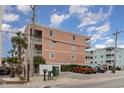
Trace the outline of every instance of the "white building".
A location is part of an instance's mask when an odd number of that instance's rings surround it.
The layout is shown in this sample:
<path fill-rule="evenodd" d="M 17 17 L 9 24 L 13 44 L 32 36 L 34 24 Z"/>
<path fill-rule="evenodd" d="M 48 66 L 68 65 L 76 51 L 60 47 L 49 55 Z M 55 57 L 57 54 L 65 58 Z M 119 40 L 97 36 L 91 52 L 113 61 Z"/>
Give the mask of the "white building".
<path fill-rule="evenodd" d="M 100 49 L 91 50 L 87 51 L 86 62 L 86 64 L 92 66 L 92 67 L 99 66 L 103 66 L 107 68 L 107 69 L 111 69 L 112 65 L 113 67 L 114 59 L 114 54 L 115 50 L 114 52 L 114 47 L 110 47 L 106 48 Z M 117 48 L 116 63 L 116 67 L 121 67 L 119 68 L 124 69 L 124 48 Z"/>

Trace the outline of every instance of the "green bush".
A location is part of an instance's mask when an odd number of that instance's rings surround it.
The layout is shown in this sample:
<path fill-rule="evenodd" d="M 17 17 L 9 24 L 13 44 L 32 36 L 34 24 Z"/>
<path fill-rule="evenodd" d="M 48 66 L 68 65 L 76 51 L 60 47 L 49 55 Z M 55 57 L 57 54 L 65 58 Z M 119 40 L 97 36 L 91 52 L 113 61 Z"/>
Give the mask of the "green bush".
<path fill-rule="evenodd" d="M 80 68 L 80 65 L 70 64 L 72 65 L 61 65 L 61 70 L 62 72 L 67 71 L 71 71 L 73 67 L 75 67 L 79 66 Z"/>

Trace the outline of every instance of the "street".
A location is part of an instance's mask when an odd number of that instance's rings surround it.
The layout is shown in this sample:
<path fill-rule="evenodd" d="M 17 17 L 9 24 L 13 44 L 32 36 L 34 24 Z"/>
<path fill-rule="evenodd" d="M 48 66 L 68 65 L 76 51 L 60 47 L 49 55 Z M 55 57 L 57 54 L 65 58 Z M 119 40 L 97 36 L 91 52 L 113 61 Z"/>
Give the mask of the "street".
<path fill-rule="evenodd" d="M 95 82 L 83 84 L 78 84 L 70 86 L 66 86 L 65 88 L 124 88 L 124 78 L 120 78 L 120 79 L 109 80 L 105 81 Z M 64 88 L 64 87 L 63 86 L 63 88 Z"/>
<path fill-rule="evenodd" d="M 116 73 L 114 74 L 110 72 L 112 71 L 108 71 L 105 73 L 89 74 L 84 74 L 68 72 L 62 72 L 60 76 L 58 77 L 54 77 L 54 79 L 52 80 L 48 80 L 44 82 L 42 76 L 36 76 L 31 79 L 31 82 L 24 84 L 0 84 L 0 88 L 42 88 L 46 87 L 55 88 L 119 88 L 124 87 L 124 71 L 116 71 Z M 8 77 L 8 76 L 3 77 L 2 75 L 0 78 L 0 79 Z"/>

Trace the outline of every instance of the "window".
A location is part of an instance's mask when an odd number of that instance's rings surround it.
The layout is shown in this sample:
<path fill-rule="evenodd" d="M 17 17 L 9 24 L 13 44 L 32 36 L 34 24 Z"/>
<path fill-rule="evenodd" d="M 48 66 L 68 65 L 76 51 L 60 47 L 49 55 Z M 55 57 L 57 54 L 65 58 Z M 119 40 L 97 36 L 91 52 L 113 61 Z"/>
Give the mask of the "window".
<path fill-rule="evenodd" d="M 54 52 L 50 52 L 49 55 L 50 60 L 51 59 L 55 59 L 55 53 Z"/>
<path fill-rule="evenodd" d="M 49 47 L 54 48 L 56 44 L 57 43 L 53 41 L 49 41 Z"/>
<path fill-rule="evenodd" d="M 113 56 L 114 56 L 114 54 L 110 55 Z"/>
<path fill-rule="evenodd" d="M 103 58 L 103 55 L 101 55 L 101 58 Z"/>
<path fill-rule="evenodd" d="M 90 64 L 93 64 L 93 62 L 90 62 Z"/>
<path fill-rule="evenodd" d="M 85 58 L 86 59 L 88 59 L 87 55 Z"/>
<path fill-rule="evenodd" d="M 34 30 L 34 37 L 37 38 L 41 38 L 42 36 L 42 30 Z"/>
<path fill-rule="evenodd" d="M 97 64 L 97 61 L 94 63 Z"/>
<path fill-rule="evenodd" d="M 71 60 L 76 60 L 76 55 L 74 54 L 72 55 L 71 56 Z"/>
<path fill-rule="evenodd" d="M 54 34 L 52 30 L 50 32 L 50 36 L 53 36 Z"/>
<path fill-rule="evenodd" d="M 34 47 L 34 49 L 39 51 L 42 50 L 42 45 L 35 44 Z"/>
<path fill-rule="evenodd" d="M 91 51 L 91 54 L 93 54 L 93 51 Z"/>
<path fill-rule="evenodd" d="M 75 40 L 75 36 L 73 34 L 73 40 Z"/>

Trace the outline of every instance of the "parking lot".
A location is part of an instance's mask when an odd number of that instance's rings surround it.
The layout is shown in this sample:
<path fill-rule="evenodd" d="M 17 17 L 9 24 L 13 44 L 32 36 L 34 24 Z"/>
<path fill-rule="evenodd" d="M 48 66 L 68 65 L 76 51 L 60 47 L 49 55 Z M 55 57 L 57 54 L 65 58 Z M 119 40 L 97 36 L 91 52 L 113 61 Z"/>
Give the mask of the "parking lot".
<path fill-rule="evenodd" d="M 77 79 L 83 79 L 83 80 L 87 79 L 100 78 L 105 78 L 114 77 L 123 76 L 124 75 L 124 71 L 116 71 L 116 73 L 111 73 L 111 71 L 108 71 L 104 73 L 88 74 L 75 73 L 71 72 L 62 72 L 62 73 L 61 77 L 65 77 Z"/>

